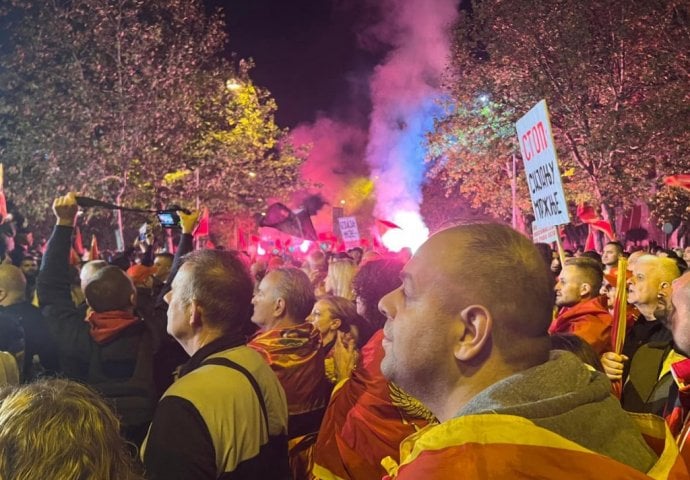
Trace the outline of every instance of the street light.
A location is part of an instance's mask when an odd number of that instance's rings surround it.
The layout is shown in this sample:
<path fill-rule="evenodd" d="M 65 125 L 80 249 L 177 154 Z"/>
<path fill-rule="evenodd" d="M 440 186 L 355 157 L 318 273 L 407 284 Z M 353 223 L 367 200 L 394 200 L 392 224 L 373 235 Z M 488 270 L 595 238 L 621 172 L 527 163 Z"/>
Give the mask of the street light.
<path fill-rule="evenodd" d="M 241 82 L 235 78 L 231 78 L 226 81 L 226 89 L 231 91 L 235 91 L 241 88 L 242 86 Z"/>

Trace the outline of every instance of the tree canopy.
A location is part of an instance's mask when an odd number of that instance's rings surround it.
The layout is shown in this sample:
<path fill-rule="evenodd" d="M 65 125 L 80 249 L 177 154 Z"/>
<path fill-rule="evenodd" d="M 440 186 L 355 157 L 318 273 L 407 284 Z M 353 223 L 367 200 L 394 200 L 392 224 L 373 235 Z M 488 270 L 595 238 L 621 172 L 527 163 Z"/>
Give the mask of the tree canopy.
<path fill-rule="evenodd" d="M 686 1 L 571 0 L 484 0 L 472 3 L 472 9 L 464 14 L 456 30 L 455 50 L 447 76 L 448 115 L 438 121 L 430 140 L 431 175 L 442 179 L 449 188 L 458 188 L 495 214 L 507 217 L 510 194 L 510 177 L 506 170 L 506 160 L 520 152 L 513 123 L 542 98 L 547 99 L 567 197 L 573 203 L 587 202 L 601 208 L 604 216 L 613 219 L 614 212 L 642 200 L 671 207 L 662 179 L 664 175 L 690 171 L 690 133 L 685 119 L 690 118 L 690 17 Z M 526 214 L 530 210 L 525 180 L 519 179 L 518 204 Z"/>
<path fill-rule="evenodd" d="M 60 0 L 38 1 L 16 0 L 2 12 L 10 43 L 0 56 L 0 161 L 6 165 L 6 186 L 10 196 L 35 223 L 45 217 L 51 197 L 69 190 L 131 206 L 158 208 L 170 202 L 191 204 L 197 196 L 203 202 L 225 211 L 255 208 L 266 195 L 279 195 L 294 185 L 301 158 L 284 143 L 285 133 L 272 121 L 276 107 L 268 92 L 252 85 L 249 76 L 250 63 L 228 61 L 226 56 L 227 36 L 221 12 L 207 14 L 202 3 L 195 0 L 168 0 L 152 2 L 141 0 Z M 230 78 L 242 83 L 239 92 L 228 88 Z M 200 184 L 186 173 L 199 169 Z"/>

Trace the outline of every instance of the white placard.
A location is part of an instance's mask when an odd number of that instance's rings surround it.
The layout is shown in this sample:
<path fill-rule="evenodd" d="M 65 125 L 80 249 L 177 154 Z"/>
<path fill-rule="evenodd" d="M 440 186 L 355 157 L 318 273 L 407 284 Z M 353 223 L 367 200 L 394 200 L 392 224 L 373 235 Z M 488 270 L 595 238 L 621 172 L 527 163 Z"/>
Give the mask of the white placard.
<path fill-rule="evenodd" d="M 338 217 L 339 227 L 342 239 L 346 243 L 357 243 L 360 241 L 360 237 L 358 229 L 357 222 L 355 217 L 350 216 L 350 217 Z"/>
<path fill-rule="evenodd" d="M 535 216 L 534 225 L 538 228 L 566 224 L 570 222 L 567 205 L 564 194 L 546 101 L 542 100 L 526 114 L 516 122 L 516 128 Z"/>
<path fill-rule="evenodd" d="M 534 243 L 544 243 L 549 244 L 557 242 L 557 228 L 553 226 L 543 228 L 539 228 L 534 225 L 532 227 L 533 231 L 532 238 Z"/>

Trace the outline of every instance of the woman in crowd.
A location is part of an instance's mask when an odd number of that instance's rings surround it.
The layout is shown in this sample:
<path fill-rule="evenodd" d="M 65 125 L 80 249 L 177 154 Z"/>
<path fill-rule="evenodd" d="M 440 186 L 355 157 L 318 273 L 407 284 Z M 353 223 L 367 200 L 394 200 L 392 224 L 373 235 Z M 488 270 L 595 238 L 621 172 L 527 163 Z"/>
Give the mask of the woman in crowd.
<path fill-rule="evenodd" d="M 330 295 L 319 298 L 315 304 L 310 315 L 307 320 L 317 328 L 321 334 L 323 349 L 326 356 L 325 362 L 326 370 L 326 375 L 332 383 L 336 383 L 344 378 L 348 377 L 358 358 L 358 346 L 359 330 L 364 324 L 364 319 L 358 315 L 354 303 L 346 298 Z M 334 355 L 341 347 L 351 350 L 351 361 L 346 365 L 334 365 Z"/>

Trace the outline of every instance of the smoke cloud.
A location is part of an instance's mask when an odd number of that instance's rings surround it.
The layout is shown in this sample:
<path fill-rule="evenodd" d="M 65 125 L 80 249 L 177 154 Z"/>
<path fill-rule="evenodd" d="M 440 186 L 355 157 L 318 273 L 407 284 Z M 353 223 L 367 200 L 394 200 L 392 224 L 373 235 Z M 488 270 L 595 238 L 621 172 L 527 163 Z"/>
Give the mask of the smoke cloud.
<path fill-rule="evenodd" d="M 368 32 L 380 41 L 390 44 L 392 48 L 384 62 L 376 68 L 371 83 L 372 110 L 366 159 L 372 170 L 376 195 L 376 214 L 401 226 L 403 230 L 391 230 L 385 244 L 396 251 L 405 245 L 416 249 L 429 234 L 419 214 L 425 168 L 424 159 L 424 136 L 432 129 L 434 117 L 442 112 L 436 103 L 440 95 L 439 84 L 450 55 L 450 39 L 449 30 L 457 16 L 457 0 L 400 1 L 388 0 L 381 3 L 383 10 L 389 12 L 380 23 Z"/>
<path fill-rule="evenodd" d="M 369 76 L 369 99 L 371 110 L 367 125 L 354 125 L 324 117 L 309 125 L 300 126 L 293 131 L 292 137 L 296 144 L 313 144 L 310 156 L 303 169 L 304 178 L 323 184 L 322 195 L 336 207 L 344 198 L 353 179 L 361 175 L 362 157 L 365 161 L 374 184 L 375 204 L 374 214 L 378 218 L 395 222 L 403 230 L 390 230 L 384 237 L 384 244 L 396 251 L 406 246 L 416 248 L 426 239 L 428 232 L 419 214 L 419 206 L 422 199 L 421 187 L 425 176 L 425 134 L 433 128 L 434 117 L 442 113 L 436 102 L 439 98 L 441 78 L 450 56 L 450 29 L 458 14 L 458 0 L 370 0 L 379 11 L 379 22 L 362 30 L 358 40 L 363 49 L 387 47 L 387 53 Z"/>

